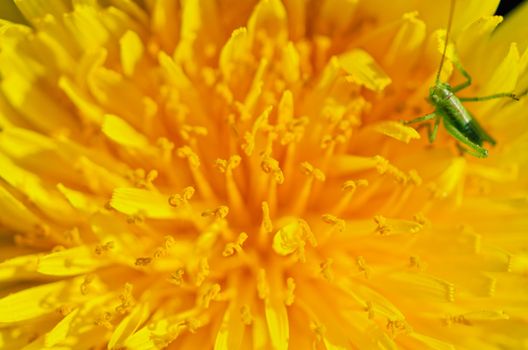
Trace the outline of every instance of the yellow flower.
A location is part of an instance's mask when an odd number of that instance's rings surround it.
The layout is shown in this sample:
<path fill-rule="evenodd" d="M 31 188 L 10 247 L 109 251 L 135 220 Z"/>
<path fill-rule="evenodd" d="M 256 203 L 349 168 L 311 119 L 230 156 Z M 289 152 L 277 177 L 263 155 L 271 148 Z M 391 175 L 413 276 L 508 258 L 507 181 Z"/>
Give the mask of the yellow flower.
<path fill-rule="evenodd" d="M 497 142 L 485 160 L 458 153 L 455 139 L 442 128 L 431 146 L 424 131 L 399 123 L 432 111 L 425 98 L 438 70 L 448 13 L 448 1 L 327 0 L 323 1 L 134 0 L 16 0 L 2 2 L 0 29 L 0 349 L 270 349 L 528 349 L 528 98 L 517 101 L 494 100 L 466 105 Z M 463 80 L 451 63 L 457 57 L 474 78 L 467 96 L 522 90 L 528 86 L 528 4 L 499 26 L 503 18 L 491 16 L 499 0 L 461 0 L 456 2 L 451 44 L 441 78 L 456 83 Z"/>

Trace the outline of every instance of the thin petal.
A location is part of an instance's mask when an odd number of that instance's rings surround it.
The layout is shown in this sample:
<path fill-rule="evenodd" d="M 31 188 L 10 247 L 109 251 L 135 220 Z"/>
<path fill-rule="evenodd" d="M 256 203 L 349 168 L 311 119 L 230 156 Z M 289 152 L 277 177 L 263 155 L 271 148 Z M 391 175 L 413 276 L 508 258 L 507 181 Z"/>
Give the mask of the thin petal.
<path fill-rule="evenodd" d="M 339 56 L 339 62 L 344 71 L 347 73 L 347 80 L 375 91 L 381 91 L 392 82 L 390 78 L 367 52 L 359 49 L 355 49 Z"/>
<path fill-rule="evenodd" d="M 42 257 L 39 261 L 37 271 L 43 274 L 57 276 L 69 276 L 87 273 L 95 270 L 104 265 L 104 260 L 101 258 L 96 258 L 92 250 L 87 246 L 81 246 L 79 247 L 73 248 L 49 254 Z"/>
<path fill-rule="evenodd" d="M 272 300 L 265 301 L 265 314 L 271 343 L 274 349 L 283 350 L 288 349 L 289 337 L 289 321 L 286 306 L 279 300 L 272 301 Z"/>

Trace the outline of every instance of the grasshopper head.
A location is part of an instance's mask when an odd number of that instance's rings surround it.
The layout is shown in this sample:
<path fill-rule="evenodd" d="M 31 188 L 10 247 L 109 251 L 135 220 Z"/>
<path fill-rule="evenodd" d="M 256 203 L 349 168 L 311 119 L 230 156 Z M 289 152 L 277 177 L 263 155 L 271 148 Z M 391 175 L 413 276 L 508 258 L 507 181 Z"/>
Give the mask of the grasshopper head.
<path fill-rule="evenodd" d="M 429 89 L 429 94 L 428 101 L 434 105 L 436 105 L 449 98 L 449 97 L 453 95 L 452 89 L 450 85 L 447 83 L 438 82 L 433 86 Z"/>

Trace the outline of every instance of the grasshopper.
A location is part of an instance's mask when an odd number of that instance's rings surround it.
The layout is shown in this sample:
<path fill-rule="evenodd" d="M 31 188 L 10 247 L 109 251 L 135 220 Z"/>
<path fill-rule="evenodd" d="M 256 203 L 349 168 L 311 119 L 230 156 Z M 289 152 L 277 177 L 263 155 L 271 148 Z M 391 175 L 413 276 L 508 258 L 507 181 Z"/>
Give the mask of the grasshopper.
<path fill-rule="evenodd" d="M 462 83 L 453 87 L 449 83 L 440 81 L 440 74 L 445 59 L 453 17 L 455 5 L 455 0 L 451 0 L 449 17 L 444 46 L 439 68 L 436 77 L 435 84 L 429 89 L 428 101 L 435 109 L 432 113 L 404 122 L 405 125 L 420 123 L 427 127 L 429 140 L 431 144 L 436 138 L 441 119 L 446 131 L 458 141 L 457 145 L 460 151 L 479 158 L 486 158 L 488 155 L 488 150 L 483 147 L 484 141 L 494 146 L 497 142 L 482 128 L 478 122 L 464 106 L 462 102 L 467 102 L 482 101 L 506 97 L 517 101 L 524 93 L 518 96 L 513 93 L 497 93 L 492 95 L 479 97 L 457 97 L 455 94 L 470 86 L 472 82 L 472 78 L 457 60 L 453 60 L 453 64 L 466 80 Z M 432 129 L 429 121 L 433 121 Z"/>

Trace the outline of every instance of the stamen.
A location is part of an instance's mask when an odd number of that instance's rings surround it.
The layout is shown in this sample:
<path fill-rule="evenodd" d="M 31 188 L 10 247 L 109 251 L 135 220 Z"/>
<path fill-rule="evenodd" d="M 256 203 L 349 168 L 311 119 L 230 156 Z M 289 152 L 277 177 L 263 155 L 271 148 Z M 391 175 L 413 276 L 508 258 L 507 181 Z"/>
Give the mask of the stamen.
<path fill-rule="evenodd" d="M 382 235 L 390 233 L 392 231 L 392 227 L 391 226 L 387 224 L 387 219 L 380 215 L 378 215 L 373 218 L 377 226 L 375 231 Z"/>
<path fill-rule="evenodd" d="M 270 209 L 273 213 L 277 211 L 277 185 L 282 185 L 285 179 L 283 172 L 279 165 L 278 161 L 270 156 L 268 152 L 262 154 L 261 169 L 267 174 L 272 174 L 272 177 L 269 178 L 260 183 L 262 190 L 258 192 L 263 194 L 258 198 L 264 197 L 267 201 L 269 205 Z M 267 181 L 267 189 L 265 187 Z M 264 195 L 267 194 L 267 197 Z"/>
<path fill-rule="evenodd" d="M 393 338 L 400 334 L 407 334 L 411 332 L 412 332 L 412 327 L 404 320 L 391 320 L 389 319 L 386 326 L 389 332 Z"/>
<path fill-rule="evenodd" d="M 233 256 L 236 253 L 240 253 L 238 252 L 242 251 L 242 247 L 243 243 L 247 240 L 248 236 L 247 233 L 243 232 L 238 236 L 236 242 L 232 243 L 227 243 L 223 251 L 222 255 L 225 257 Z"/>
<path fill-rule="evenodd" d="M 195 183 L 203 198 L 209 200 L 213 199 L 214 195 L 212 190 L 203 172 L 199 169 L 200 165 L 200 161 L 197 154 L 188 146 L 183 146 L 177 150 L 177 155 L 181 158 L 186 158 L 188 162 L 190 170 L 193 176 Z"/>
<path fill-rule="evenodd" d="M 262 87 L 264 83 L 263 77 L 269 64 L 269 59 L 262 57 L 254 77 L 248 93 L 243 103 L 245 107 L 250 112 L 255 106 L 262 93 Z"/>
<path fill-rule="evenodd" d="M 71 305 L 61 305 L 57 311 L 59 312 L 61 316 L 65 317 L 66 316 L 72 312 L 74 307 Z"/>
<path fill-rule="evenodd" d="M 119 297 L 121 302 L 122 303 L 115 308 L 116 312 L 121 313 L 119 314 L 124 314 L 130 311 L 130 310 L 135 303 L 132 293 L 133 286 L 129 283 L 126 283 L 123 289 L 123 291 Z"/>
<path fill-rule="evenodd" d="M 249 305 L 245 304 L 241 307 L 240 312 L 242 321 L 244 324 L 249 326 L 250 325 L 253 323 L 253 318 L 254 318 L 251 312 Z"/>
<path fill-rule="evenodd" d="M 174 194 L 169 197 L 168 201 L 169 205 L 170 205 L 176 208 L 179 208 L 183 206 L 187 206 L 189 205 L 188 201 L 191 199 L 195 192 L 195 191 L 194 187 L 190 186 L 189 186 L 185 188 L 184 189 L 181 195 L 179 194 Z"/>
<path fill-rule="evenodd" d="M 263 203 L 262 201 L 262 214 L 261 231 L 267 234 L 271 233 L 273 230 L 273 226 L 270 215 L 270 209 L 268 204 L 265 200 Z"/>
<path fill-rule="evenodd" d="M 320 218 L 326 223 L 333 225 L 333 228 L 337 229 L 338 232 L 343 232 L 347 223 L 344 220 L 340 219 L 333 215 L 329 214 L 325 214 Z"/>
<path fill-rule="evenodd" d="M 328 281 L 332 281 L 334 276 L 334 274 L 332 268 L 333 263 L 333 259 L 329 258 L 324 261 L 320 263 L 320 271 L 323 277 Z"/>
<path fill-rule="evenodd" d="M 414 268 L 420 271 L 423 271 L 425 268 L 425 266 L 419 256 L 413 256 L 415 255 L 409 257 L 409 267 Z"/>
<path fill-rule="evenodd" d="M 290 277 L 289 276 L 286 282 L 287 282 L 287 287 L 285 300 L 285 304 L 286 306 L 290 306 L 294 303 L 295 295 L 294 296 L 295 287 L 296 287 L 294 279 Z"/>
<path fill-rule="evenodd" d="M 157 170 L 151 170 L 147 173 L 146 174 L 144 169 L 139 168 L 134 171 L 132 175 L 131 175 L 134 186 L 138 188 L 143 188 L 149 190 L 154 190 L 155 188 L 153 182 L 158 176 L 159 175 Z"/>
<path fill-rule="evenodd" d="M 488 281 L 487 296 L 490 297 L 494 297 L 496 292 L 497 280 L 497 278 L 491 276 L 487 276 Z"/>
<path fill-rule="evenodd" d="M 206 259 L 205 257 L 200 260 L 197 273 L 195 282 L 196 286 L 200 286 L 210 274 L 210 269 L 207 258 Z"/>
<path fill-rule="evenodd" d="M 159 150 L 162 161 L 166 164 L 170 164 L 171 160 L 172 160 L 172 154 L 175 146 L 173 142 L 172 142 L 168 139 L 164 137 L 161 137 L 156 140 L 156 146 Z"/>
<path fill-rule="evenodd" d="M 240 219 L 248 217 L 245 203 L 243 198 L 238 187 L 233 174 L 233 170 L 239 166 L 242 158 L 238 155 L 232 155 L 229 160 L 217 159 L 216 162 L 216 167 L 223 173 L 225 173 L 225 184 L 229 202 L 230 206 L 236 214 L 236 217 Z"/>
<path fill-rule="evenodd" d="M 145 266 L 149 265 L 152 261 L 152 258 L 150 257 L 138 257 L 140 258 L 136 258 L 135 263 L 136 266 Z"/>
<path fill-rule="evenodd" d="M 371 275 L 371 269 L 367 264 L 364 257 L 362 256 L 358 256 L 356 259 L 356 263 L 360 271 L 364 273 L 365 277 L 365 278 L 369 279 Z"/>
<path fill-rule="evenodd" d="M 270 292 L 269 285 L 266 278 L 266 273 L 265 269 L 261 268 L 258 272 L 257 277 L 257 289 L 258 295 L 260 299 L 264 300 L 268 298 Z"/>
<path fill-rule="evenodd" d="M 184 281 L 183 276 L 185 272 L 183 268 L 179 268 L 174 272 L 171 273 L 168 279 L 169 283 L 173 284 L 177 286 L 181 286 L 182 285 Z"/>
<path fill-rule="evenodd" d="M 368 181 L 364 179 L 360 179 L 355 181 L 351 180 L 345 181 L 342 187 L 342 191 L 346 193 L 341 198 L 336 205 L 332 208 L 331 212 L 336 213 L 336 215 L 342 214 L 346 209 L 353 197 L 355 193 L 357 188 L 364 187 L 368 186 Z"/>
<path fill-rule="evenodd" d="M 322 324 L 314 320 L 312 320 L 312 322 L 310 324 L 310 329 L 315 333 L 317 341 L 319 342 L 323 342 L 325 337 L 326 329 L 326 327 Z"/>
<path fill-rule="evenodd" d="M 127 223 L 132 224 L 139 224 L 144 223 L 145 219 L 145 214 L 141 211 L 137 212 L 137 213 L 127 216 Z"/>
<path fill-rule="evenodd" d="M 82 295 L 87 295 L 89 292 L 88 287 L 89 289 L 90 284 L 94 281 L 95 277 L 95 275 L 91 274 L 89 274 L 85 276 L 83 281 L 80 286 L 80 290 Z"/>
<path fill-rule="evenodd" d="M 262 158 L 261 164 L 261 168 L 266 174 L 270 174 L 270 172 L 273 176 L 275 181 L 279 184 L 283 184 L 284 180 L 284 175 L 279 165 L 279 163 L 276 159 L 272 158 L 269 154 L 265 153 Z"/>
<path fill-rule="evenodd" d="M 208 132 L 207 128 L 200 126 L 192 126 L 186 124 L 182 126 L 180 130 L 180 134 L 183 140 L 188 142 L 189 144 L 194 145 L 196 142 L 196 137 L 199 136 L 207 136 Z"/>
<path fill-rule="evenodd" d="M 216 283 L 209 286 L 200 289 L 200 294 L 202 294 L 198 297 L 197 304 L 197 305 L 206 309 L 209 308 L 211 301 L 215 300 L 220 292 L 221 288 L 219 284 L 217 283 Z"/>
<path fill-rule="evenodd" d="M 460 324 L 468 326 L 473 326 L 475 322 L 485 322 L 503 320 L 507 320 L 511 318 L 502 310 L 480 310 L 478 311 L 474 311 L 461 314 L 453 315 L 448 315 L 444 321 L 447 326 L 451 326 L 453 324 Z"/>
<path fill-rule="evenodd" d="M 100 315 L 96 317 L 94 323 L 99 326 L 102 326 L 110 330 L 111 329 L 114 327 L 110 321 L 112 320 L 113 316 L 110 312 L 105 312 Z"/>
<path fill-rule="evenodd" d="M 81 239 L 79 229 L 76 227 L 71 228 L 73 229 L 67 230 L 66 230 L 64 234 L 66 242 L 68 242 L 70 246 L 78 246 L 83 244 L 83 243 Z"/>
<path fill-rule="evenodd" d="M 201 216 L 204 217 L 209 217 L 218 220 L 224 219 L 228 214 L 230 209 L 226 206 L 220 206 L 216 208 L 211 210 L 207 210 L 203 212 L 202 212 Z"/>
<path fill-rule="evenodd" d="M 300 191 L 296 199 L 293 203 L 291 211 L 294 215 L 299 215 L 303 213 L 309 201 L 310 196 L 312 189 L 313 182 L 316 180 L 321 182 L 325 182 L 325 176 L 323 172 L 306 161 L 301 164 L 301 170 L 308 178 L 305 182 Z"/>
<path fill-rule="evenodd" d="M 375 318 L 375 311 L 373 305 L 374 304 L 370 301 L 366 301 L 365 311 L 367 312 L 368 316 L 369 319 L 372 320 Z"/>
<path fill-rule="evenodd" d="M 260 129 L 269 128 L 269 116 L 271 112 L 273 107 L 269 106 L 258 116 L 253 125 L 250 132 L 246 132 L 244 136 L 245 143 L 241 146 L 247 156 L 251 156 L 253 152 L 255 146 L 256 138 L 257 133 Z"/>
<path fill-rule="evenodd" d="M 100 256 L 106 254 L 115 247 L 115 243 L 113 241 L 109 241 L 104 244 L 97 244 L 94 249 L 94 251 L 95 255 Z"/>

